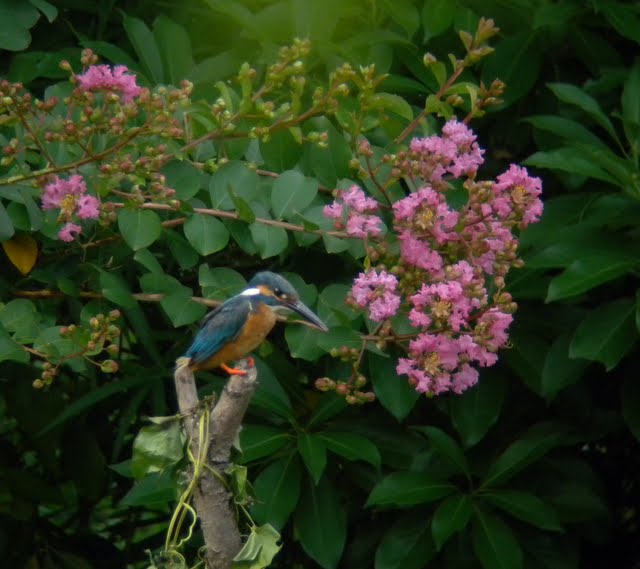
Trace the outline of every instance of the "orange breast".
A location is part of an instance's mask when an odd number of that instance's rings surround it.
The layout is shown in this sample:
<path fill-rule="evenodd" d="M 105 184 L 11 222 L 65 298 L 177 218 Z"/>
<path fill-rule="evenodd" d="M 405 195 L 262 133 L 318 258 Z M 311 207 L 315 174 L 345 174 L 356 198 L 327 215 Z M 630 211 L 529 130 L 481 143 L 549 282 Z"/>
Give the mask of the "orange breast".
<path fill-rule="evenodd" d="M 197 369 L 212 369 L 220 366 L 221 364 L 231 362 L 235 360 L 240 359 L 248 354 L 262 343 L 275 324 L 276 317 L 272 310 L 261 302 L 256 309 L 251 312 L 239 336 L 234 340 L 227 344 L 211 358 L 205 363 L 199 365 Z"/>

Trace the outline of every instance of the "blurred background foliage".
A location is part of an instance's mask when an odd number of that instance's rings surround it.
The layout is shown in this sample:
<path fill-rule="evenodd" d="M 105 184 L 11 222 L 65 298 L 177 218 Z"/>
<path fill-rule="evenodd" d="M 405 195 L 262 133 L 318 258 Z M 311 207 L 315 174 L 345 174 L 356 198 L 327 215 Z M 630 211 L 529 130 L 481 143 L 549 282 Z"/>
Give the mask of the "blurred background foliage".
<path fill-rule="evenodd" d="M 608 0 L 414 0 L 160 1 L 0 0 L 0 74 L 38 93 L 67 75 L 57 67 L 60 60 L 78 61 L 81 48 L 90 47 L 105 60 L 128 65 L 145 85 L 176 84 L 185 77 L 195 83 L 193 100 L 218 98 L 216 82 L 233 76 L 245 60 L 260 67 L 295 37 L 309 37 L 313 44 L 311 75 L 324 73 L 345 60 L 389 74 L 383 90 L 406 97 L 417 113 L 437 84 L 421 62 L 426 50 L 442 58 L 459 48 L 458 29 L 474 30 L 481 16 L 493 18 L 501 30 L 494 54 L 473 71 L 488 84 L 497 76 L 508 84 L 503 104 L 472 124 L 487 151 L 484 178 L 504 170 L 510 162 L 524 163 L 544 180 L 545 211 L 542 221 L 521 235 L 525 269 L 513 272 L 508 286 L 519 306 L 510 346 L 495 369 L 483 370 L 478 386 L 461 396 L 419 398 L 396 378 L 391 360 L 369 355 L 369 374 L 379 401 L 363 408 L 346 407 L 339 398 L 313 390 L 314 377 L 341 373 L 340 366 L 298 328 L 279 329 L 258 356 L 261 389 L 252 405 L 241 441 L 258 502 L 252 510 L 257 522 L 270 522 L 282 532 L 285 544 L 273 567 L 478 568 L 638 568 L 640 389 L 637 373 L 639 232 L 640 66 L 640 3 Z M 35 276 L 36 283 L 53 284 L 69 296 L 37 302 L 38 323 L 31 304 L 13 299 L 12 290 L 23 279 L 5 257 L 1 259 L 0 363 L 0 555 L 6 567 L 37 568 L 145 567 L 146 551 L 161 546 L 177 481 L 169 470 L 141 480 L 132 489 L 131 444 L 146 415 L 171 415 L 175 408 L 170 369 L 191 335 L 171 308 L 121 300 L 153 263 L 144 253 L 123 253 L 108 247 L 101 258 L 121 271 L 102 274 L 100 288 L 108 299 L 124 308 L 132 357 L 113 378 L 85 369 L 79 382 L 69 369 L 46 391 L 33 390 L 37 374 L 10 339 L 70 321 L 80 321 L 114 306 L 104 301 L 79 299 L 66 273 L 65 261 Z M 340 303 L 358 267 L 358 255 L 325 248 L 287 240 L 272 256 L 260 245 L 253 254 L 245 231 L 227 225 L 237 242 L 204 259 L 182 237 L 165 237 L 157 248 L 164 270 L 196 293 L 222 299 L 238 290 L 255 270 L 265 267 L 285 273 L 329 324 L 347 329 L 359 318 Z M 16 229 L 25 231 L 34 223 L 27 203 L 12 201 L 0 192 Z M 284 150 L 272 154 L 272 168 L 289 169 L 299 161 Z M 238 144 L 235 158 L 245 159 L 249 145 Z"/>

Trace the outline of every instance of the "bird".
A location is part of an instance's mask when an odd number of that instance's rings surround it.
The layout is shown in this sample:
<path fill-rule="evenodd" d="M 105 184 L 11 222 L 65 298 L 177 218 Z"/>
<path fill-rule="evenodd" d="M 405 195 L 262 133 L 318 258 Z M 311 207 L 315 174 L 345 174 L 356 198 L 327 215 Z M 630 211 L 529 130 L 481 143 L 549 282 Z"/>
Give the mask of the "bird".
<path fill-rule="evenodd" d="M 229 366 L 228 363 L 243 358 L 260 345 L 275 325 L 277 313 L 296 313 L 316 328 L 324 332 L 329 330 L 322 320 L 303 303 L 294 287 L 282 276 L 269 271 L 257 272 L 243 291 L 227 300 L 204 317 L 198 332 L 184 356 L 176 359 L 177 367 L 188 367 L 192 372 L 220 368 L 230 375 L 245 375 L 246 371 Z"/>

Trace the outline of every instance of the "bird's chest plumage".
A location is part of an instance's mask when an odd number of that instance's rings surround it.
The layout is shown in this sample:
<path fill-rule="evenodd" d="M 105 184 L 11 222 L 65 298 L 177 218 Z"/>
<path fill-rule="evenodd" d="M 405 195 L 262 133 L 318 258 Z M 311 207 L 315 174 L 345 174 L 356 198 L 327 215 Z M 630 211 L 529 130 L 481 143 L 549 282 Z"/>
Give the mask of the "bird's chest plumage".
<path fill-rule="evenodd" d="M 245 322 L 241 328 L 237 337 L 228 343 L 218 352 L 213 357 L 208 363 L 208 367 L 216 367 L 223 363 L 230 362 L 241 358 L 245 356 L 260 345 L 274 326 L 276 322 L 276 317 L 273 311 L 263 303 L 259 302 L 251 301 L 251 309 Z"/>

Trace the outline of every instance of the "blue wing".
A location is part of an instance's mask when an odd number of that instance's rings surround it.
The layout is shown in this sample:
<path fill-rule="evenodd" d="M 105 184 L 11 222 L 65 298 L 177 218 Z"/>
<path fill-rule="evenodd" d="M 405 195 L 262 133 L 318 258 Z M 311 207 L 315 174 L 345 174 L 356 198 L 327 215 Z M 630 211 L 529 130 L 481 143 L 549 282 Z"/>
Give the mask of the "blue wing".
<path fill-rule="evenodd" d="M 233 297 L 207 315 L 203 321 L 201 327 L 192 344 L 186 353 L 186 357 L 190 359 L 192 364 L 198 365 L 207 361 L 223 348 L 226 344 L 239 336 L 251 310 L 251 304 L 248 299 L 240 297 Z"/>

